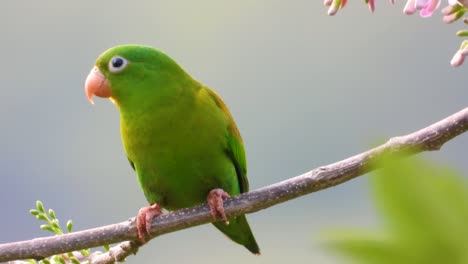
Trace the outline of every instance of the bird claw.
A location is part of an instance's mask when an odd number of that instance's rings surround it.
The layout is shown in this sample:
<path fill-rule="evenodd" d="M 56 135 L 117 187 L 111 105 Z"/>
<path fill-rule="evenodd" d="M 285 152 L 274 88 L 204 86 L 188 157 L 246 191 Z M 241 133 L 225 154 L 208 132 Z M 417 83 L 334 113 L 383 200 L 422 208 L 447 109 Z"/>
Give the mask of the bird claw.
<path fill-rule="evenodd" d="M 136 225 L 138 234 L 137 234 L 139 241 L 143 244 L 147 243 L 151 238 L 151 228 L 152 220 L 156 217 L 162 214 L 162 208 L 156 203 L 149 206 L 143 207 L 139 210 L 136 220 Z"/>
<path fill-rule="evenodd" d="M 217 221 L 219 217 L 224 224 L 228 226 L 229 222 L 226 216 L 224 209 L 224 205 L 223 201 L 229 197 L 228 193 L 221 189 L 212 189 L 208 195 L 207 200 L 211 215 L 214 220 Z"/>

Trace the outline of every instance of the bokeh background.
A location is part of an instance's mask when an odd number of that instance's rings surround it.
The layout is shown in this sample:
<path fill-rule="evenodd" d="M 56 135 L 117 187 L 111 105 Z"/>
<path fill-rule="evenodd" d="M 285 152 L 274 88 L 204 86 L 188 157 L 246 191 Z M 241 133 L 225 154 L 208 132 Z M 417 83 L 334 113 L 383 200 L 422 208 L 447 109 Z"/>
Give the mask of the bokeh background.
<path fill-rule="evenodd" d="M 439 14 L 430 19 L 403 16 L 403 0 L 394 5 L 378 0 L 376 14 L 370 14 L 362 1 L 354 0 L 334 18 L 328 17 L 320 0 L 248 0 L 226 1 L 211 0 L 183 1 L 61 1 L 57 0 L 29 1 L 1 1 L 0 8 L 0 243 L 49 235 L 38 228 L 39 223 L 27 213 L 39 198 L 49 208 L 54 208 L 62 222 L 73 218 L 76 231 L 122 221 L 135 215 L 146 202 L 123 152 L 120 139 L 118 112 L 109 101 L 97 99 L 94 107 L 87 102 L 83 89 L 84 80 L 98 55 L 106 49 L 117 44 L 138 43 L 155 46 L 169 54 L 197 79 L 216 90 L 226 101 L 242 133 L 246 146 L 251 189 L 255 189 L 302 173 L 318 166 L 328 164 L 360 152 L 388 137 L 412 132 L 465 107 L 468 94 L 465 84 L 468 67 L 450 68 L 449 61 L 461 42 L 453 33 L 463 25 L 443 25 Z M 380 222 L 369 194 L 367 180 L 365 176 L 344 184 L 249 215 L 250 222 L 262 250 L 262 257 L 251 256 L 244 248 L 229 241 L 209 224 L 156 238 L 127 263 L 341 263 L 325 250 L 320 239 L 323 230 L 332 227 L 377 227 Z M 468 176 L 467 150 L 468 136 L 463 135 L 450 142 L 439 152 L 427 154 L 431 159 L 453 166 Z"/>

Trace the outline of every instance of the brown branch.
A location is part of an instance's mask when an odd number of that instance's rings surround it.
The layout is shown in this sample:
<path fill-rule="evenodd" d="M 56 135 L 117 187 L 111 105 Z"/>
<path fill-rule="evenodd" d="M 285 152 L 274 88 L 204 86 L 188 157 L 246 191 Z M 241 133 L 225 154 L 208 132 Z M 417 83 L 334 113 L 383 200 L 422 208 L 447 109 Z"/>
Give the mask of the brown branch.
<path fill-rule="evenodd" d="M 444 143 L 468 130 L 468 107 L 461 111 L 425 128 L 411 134 L 404 136 L 392 138 L 384 144 L 360 154 L 326 166 L 320 167 L 299 176 L 253 191 L 229 198 L 225 201 L 225 210 L 228 216 L 235 216 L 248 213 L 252 213 L 289 200 L 339 184 L 375 169 L 372 164 L 384 154 L 401 154 L 408 155 L 426 151 L 439 150 Z M 135 225 L 134 218 L 127 221 L 111 225 L 58 236 L 40 238 L 19 242 L 0 244 L 0 262 L 12 260 L 33 258 L 40 259 L 53 255 L 102 245 L 135 240 L 137 235 Z M 211 216 L 207 206 L 201 205 L 176 211 L 160 216 L 153 221 L 152 235 L 157 236 L 183 229 L 211 222 Z M 110 253 L 93 256 L 92 263 L 113 263 L 124 258 L 137 250 L 139 245 L 134 242 L 126 242 L 113 247 Z"/>

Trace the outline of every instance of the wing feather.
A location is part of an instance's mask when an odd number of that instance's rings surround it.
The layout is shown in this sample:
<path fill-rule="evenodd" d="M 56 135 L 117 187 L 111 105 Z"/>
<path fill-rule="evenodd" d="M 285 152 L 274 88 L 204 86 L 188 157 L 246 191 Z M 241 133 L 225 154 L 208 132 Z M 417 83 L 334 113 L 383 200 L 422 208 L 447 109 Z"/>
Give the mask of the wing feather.
<path fill-rule="evenodd" d="M 247 165 L 245 152 L 243 142 L 239 131 L 226 105 L 222 100 L 219 95 L 210 89 L 209 88 L 205 88 L 208 92 L 210 96 L 216 104 L 223 112 L 226 116 L 228 120 L 227 144 L 226 153 L 231 159 L 235 166 L 236 170 L 241 193 L 248 192 L 249 188 L 249 185 L 247 177 Z"/>

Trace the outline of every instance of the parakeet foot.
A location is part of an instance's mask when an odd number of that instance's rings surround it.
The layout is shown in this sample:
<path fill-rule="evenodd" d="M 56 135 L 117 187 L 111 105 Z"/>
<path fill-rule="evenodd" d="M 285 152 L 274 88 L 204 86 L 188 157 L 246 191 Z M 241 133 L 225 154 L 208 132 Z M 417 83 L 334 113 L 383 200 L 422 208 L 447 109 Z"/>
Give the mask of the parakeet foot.
<path fill-rule="evenodd" d="M 207 199 L 210 208 L 210 212 L 214 220 L 218 220 L 218 216 L 227 226 L 229 223 L 224 210 L 223 201 L 230 196 L 229 195 L 228 193 L 221 189 L 214 189 L 209 192 Z"/>
<path fill-rule="evenodd" d="M 151 224 L 153 219 L 158 216 L 162 213 L 162 208 L 156 203 L 149 206 L 144 207 L 139 210 L 136 220 L 136 225 L 138 234 L 138 238 L 142 244 L 145 244 L 150 238 Z"/>

